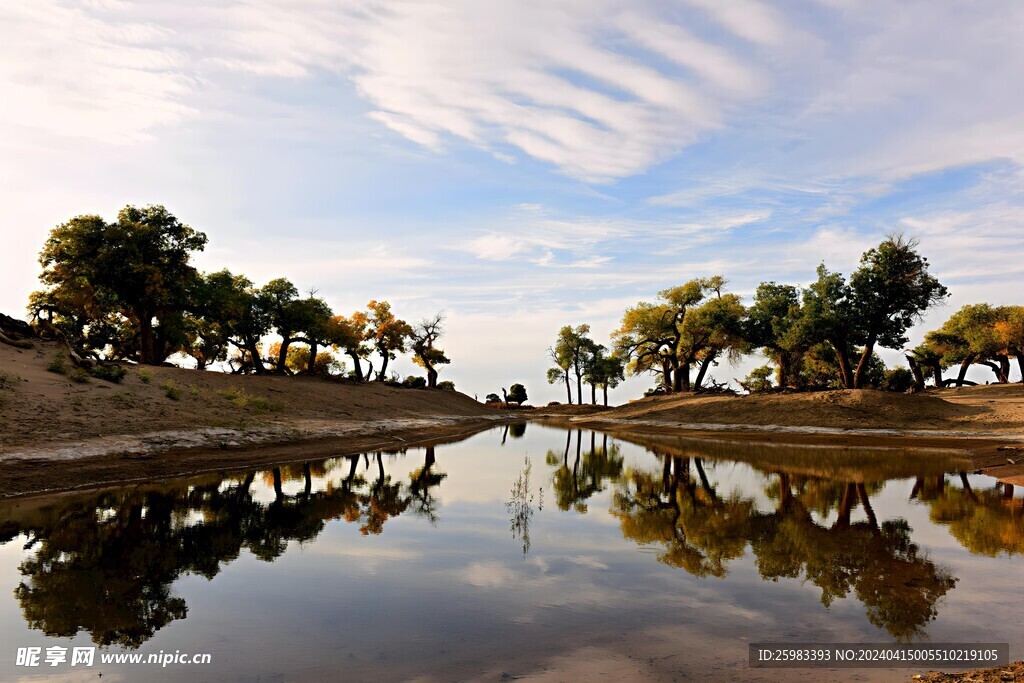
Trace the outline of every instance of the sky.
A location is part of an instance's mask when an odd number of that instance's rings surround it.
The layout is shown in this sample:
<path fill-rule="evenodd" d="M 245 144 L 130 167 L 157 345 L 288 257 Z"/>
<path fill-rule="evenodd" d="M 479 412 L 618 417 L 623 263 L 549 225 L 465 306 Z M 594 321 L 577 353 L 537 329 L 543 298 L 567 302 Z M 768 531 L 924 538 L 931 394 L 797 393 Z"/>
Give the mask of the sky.
<path fill-rule="evenodd" d="M 855 268 L 861 253 L 897 228 L 916 236 L 935 274 L 953 295 L 910 332 L 913 342 L 966 303 L 1024 304 L 1024 4 L 1017 2 L 802 0 L 781 4 L 744 0 L 455 0 L 370 2 L 364 0 L 218 1 L 4 0 L 0 13 L 0 311 L 20 315 L 39 275 L 37 254 L 50 228 L 78 214 L 95 213 L 112 219 L 124 204 L 163 204 L 184 222 L 210 236 L 198 266 L 242 272 L 259 283 L 283 275 L 345 315 L 383 297 L 409 321 L 444 310 L 448 324 L 444 346 L 453 362 L 441 374 L 472 396 L 524 382 L 534 403 L 564 399 L 564 389 L 545 384 L 546 351 L 561 325 L 587 323 L 604 344 L 626 307 L 694 277 L 723 274 L 732 290 L 748 298 L 761 280 L 808 284 L 819 262 L 846 274 Z M 713 373 L 721 382 L 741 378 L 762 360 L 750 357 L 735 367 L 723 362 Z M 654 379 L 643 376 L 611 392 L 613 402 L 637 397 Z"/>

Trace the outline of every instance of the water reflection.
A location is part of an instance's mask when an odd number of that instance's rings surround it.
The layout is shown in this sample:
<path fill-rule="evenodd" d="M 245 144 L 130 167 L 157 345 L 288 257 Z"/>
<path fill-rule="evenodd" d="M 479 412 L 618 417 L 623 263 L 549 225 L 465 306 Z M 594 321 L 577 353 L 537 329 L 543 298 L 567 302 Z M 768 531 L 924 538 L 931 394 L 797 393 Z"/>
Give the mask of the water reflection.
<path fill-rule="evenodd" d="M 85 630 L 96 644 L 137 648 L 170 622 L 187 617 L 188 606 L 172 593 L 172 583 L 186 572 L 213 579 L 225 564 L 237 559 L 242 549 L 269 563 L 283 554 L 291 541 L 306 542 L 316 538 L 332 519 L 358 524 L 362 535 L 381 534 L 386 521 L 410 509 L 434 522 L 438 519 L 432 492 L 447 475 L 435 471 L 434 447 L 425 448 L 425 465 L 411 473 L 408 482 L 394 480 L 385 470 L 381 453 L 317 462 L 289 465 L 229 478 L 212 477 L 53 500 L 39 507 L 9 502 L 0 507 L 0 543 L 22 536 L 26 538 L 25 549 L 34 551 L 19 567 L 23 579 L 14 591 L 28 625 L 51 636 L 71 637 Z M 252 488 L 258 476 L 273 493 L 270 502 L 259 502 Z M 285 494 L 285 484 L 300 483 L 296 493 Z M 328 478 L 316 491 L 313 478 Z"/>
<path fill-rule="evenodd" d="M 954 452 L 796 447 L 773 444 L 711 442 L 675 437 L 621 437 L 576 430 L 544 433 L 544 465 L 535 467 L 528 457 L 511 483 L 511 498 L 492 502 L 505 505 L 512 536 L 524 555 L 531 552 L 530 525 L 544 522 L 542 489 L 550 482 L 557 509 L 569 524 L 581 514 L 610 514 L 628 545 L 657 548 L 657 561 L 703 580 L 728 580 L 731 566 L 749 553 L 763 582 L 798 579 L 814 587 L 826 609 L 841 597 L 856 597 L 870 622 L 900 640 L 918 639 L 937 614 L 940 598 L 957 588 L 958 578 L 921 550 L 906 519 L 876 514 L 877 499 L 890 480 L 907 480 L 906 506 L 927 506 L 930 519 L 972 553 L 1024 555 L 1024 502 L 1007 487 L 977 489 L 963 472 L 964 461 Z M 443 512 L 437 496 L 451 475 L 441 469 L 445 446 L 440 443 L 406 452 L 368 454 L 288 465 L 231 476 L 209 476 L 104 492 L 0 503 L 0 543 L 17 539 L 27 549 L 14 593 L 28 625 L 51 636 L 68 637 L 86 631 L 97 644 L 137 648 L 165 626 L 188 615 L 188 604 L 172 590 L 175 580 L 188 573 L 212 579 L 245 550 L 267 563 L 286 553 L 291 542 L 312 543 L 330 523 L 350 524 L 364 536 L 381 535 L 390 519 L 415 515 L 437 526 Z M 513 425 L 487 436 L 508 449 L 525 435 L 525 425 Z M 728 467 L 750 473 L 742 485 L 728 488 L 716 482 Z M 628 460 L 621 441 L 629 441 L 647 450 Z M 477 512 L 469 524 L 483 530 L 494 522 Z M 452 475 L 463 479 L 482 476 L 450 467 Z"/>

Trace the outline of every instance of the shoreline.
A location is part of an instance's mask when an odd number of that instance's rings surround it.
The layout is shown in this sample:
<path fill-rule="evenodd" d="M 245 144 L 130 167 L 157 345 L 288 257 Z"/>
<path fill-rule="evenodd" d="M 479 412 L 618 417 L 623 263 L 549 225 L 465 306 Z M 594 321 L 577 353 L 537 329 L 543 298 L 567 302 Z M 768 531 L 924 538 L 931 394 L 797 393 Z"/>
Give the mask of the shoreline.
<path fill-rule="evenodd" d="M 766 444 L 774 447 L 805 446 L 891 450 L 901 448 L 951 451 L 969 460 L 973 473 L 986 474 L 1011 485 L 1024 485 L 1024 461 L 1010 465 L 1006 454 L 1024 453 L 1024 446 L 1006 446 L 1024 441 L 1021 435 L 962 434 L 956 435 L 898 432 L 891 430 L 842 430 L 790 427 L 782 429 L 756 425 L 684 425 L 667 421 L 606 419 L 598 415 L 532 415 L 527 412 L 511 411 L 492 415 L 462 416 L 436 416 L 412 419 L 277 423 L 255 430 L 201 428 L 121 435 L 55 443 L 37 447 L 0 453 L 0 499 L 39 496 L 217 472 L 240 471 L 263 465 L 281 465 L 301 461 L 452 442 L 510 422 L 530 422 L 561 429 L 586 429 L 624 438 L 660 435 L 681 437 L 697 441 Z"/>
<path fill-rule="evenodd" d="M 405 421 L 418 423 L 390 430 L 351 430 L 347 433 L 323 433 L 281 440 L 267 440 L 229 447 L 212 443 L 187 448 L 141 451 L 113 451 L 76 457 L 46 458 L 43 447 L 27 459 L 8 452 L 0 455 L 0 461 L 8 466 L 0 469 L 0 499 L 26 498 L 184 477 L 213 472 L 235 472 L 265 465 L 277 466 L 297 462 L 419 446 L 441 444 L 459 440 L 507 422 L 497 417 L 442 418 Z M 74 484 L 53 486 L 53 482 L 64 482 L 76 479 Z M 60 444 L 61 451 L 71 448 L 72 444 Z M 295 450 L 301 450 L 301 456 L 296 456 Z"/>
<path fill-rule="evenodd" d="M 567 429 L 591 429 L 613 435 L 665 435 L 712 441 L 727 440 L 778 445 L 806 445 L 844 447 L 954 449 L 970 460 L 974 472 L 992 476 L 1007 484 L 1024 486 L 1024 434 L 997 435 L 988 433 L 950 435 L 919 430 L 834 429 L 815 427 L 779 427 L 768 425 L 686 425 L 668 421 L 607 419 L 597 414 L 576 416 L 538 415 L 532 420 Z M 1014 465 L 1008 459 L 1018 460 Z"/>

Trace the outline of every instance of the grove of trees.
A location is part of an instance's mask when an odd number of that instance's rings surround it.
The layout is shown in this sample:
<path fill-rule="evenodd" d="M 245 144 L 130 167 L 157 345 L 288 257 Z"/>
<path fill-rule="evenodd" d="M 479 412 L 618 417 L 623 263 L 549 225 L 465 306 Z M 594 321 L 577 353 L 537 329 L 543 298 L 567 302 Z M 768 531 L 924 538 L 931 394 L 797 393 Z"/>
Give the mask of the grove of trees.
<path fill-rule="evenodd" d="M 590 384 L 593 390 L 614 386 L 624 375 L 653 374 L 657 379 L 656 394 L 721 389 L 708 372 L 723 359 L 734 361 L 744 354 L 761 352 L 771 365 L 755 369 L 742 385 L 753 392 L 774 389 L 804 390 L 834 388 L 857 389 L 868 387 L 900 391 L 923 388 L 930 377 L 937 386 L 971 384 L 965 377 L 971 364 L 990 367 L 997 382 L 1010 382 L 1011 360 L 1016 360 L 1024 377 L 1024 306 L 966 305 L 916 348 L 906 349 L 908 331 L 930 308 L 947 298 L 947 289 L 930 273 L 927 259 L 919 253 L 917 241 L 895 233 L 862 255 L 858 268 L 847 278 L 821 264 L 815 280 L 805 287 L 775 282 L 761 282 L 747 306 L 736 293 L 728 292 L 725 277 L 696 278 L 660 292 L 654 301 L 642 301 L 626 310 L 619 326 L 612 334 L 612 353 L 589 338 L 589 325 L 563 326 L 548 353 L 553 365 L 546 374 L 550 383 L 564 382 L 570 404 L 575 383 L 577 402 L 583 402 L 583 383 Z M 880 348 L 903 350 L 910 367 L 886 368 L 876 351 Z M 956 378 L 942 378 L 944 369 L 958 365 Z"/>
<path fill-rule="evenodd" d="M 352 365 L 351 377 L 359 381 L 398 381 L 397 375 L 388 376 L 389 363 L 405 352 L 425 371 L 426 379 L 407 378 L 406 383 L 438 387 L 438 367 L 450 362 L 439 342 L 444 332 L 444 317 L 440 313 L 413 325 L 395 316 L 388 301 L 370 300 L 365 310 L 339 316 L 325 300 L 311 292 L 304 296 L 288 278 L 276 278 L 259 287 L 247 277 L 224 270 L 203 274 L 192 265 L 192 256 L 206 246 L 207 236 L 184 224 L 162 206 L 124 207 L 112 223 L 94 215 L 78 216 L 52 230 L 40 255 L 44 288 L 30 295 L 29 311 L 39 332 L 62 338 L 82 357 L 158 365 L 179 354 L 193 358 L 200 371 L 221 362 L 234 373 L 341 374 L 346 366 L 334 354 L 343 354 Z M 279 340 L 263 348 L 272 334 Z"/>

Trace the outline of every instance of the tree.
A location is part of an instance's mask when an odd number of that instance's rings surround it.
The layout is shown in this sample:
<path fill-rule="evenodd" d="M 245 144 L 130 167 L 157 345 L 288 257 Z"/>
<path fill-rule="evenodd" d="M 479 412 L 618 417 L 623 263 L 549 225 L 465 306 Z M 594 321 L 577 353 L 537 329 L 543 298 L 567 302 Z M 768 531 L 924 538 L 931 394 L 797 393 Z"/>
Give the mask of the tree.
<path fill-rule="evenodd" d="M 441 312 L 432 317 L 423 320 L 414 327 L 411 337 L 415 363 L 425 369 L 427 373 L 427 387 L 436 388 L 438 372 L 437 366 L 450 363 L 450 359 L 445 355 L 444 350 L 435 346 L 444 331 L 444 317 Z"/>
<path fill-rule="evenodd" d="M 228 281 L 226 289 L 231 295 L 224 298 L 222 308 L 215 309 L 213 313 L 225 327 L 230 343 L 238 349 L 241 362 L 237 372 L 251 371 L 260 374 L 266 372 L 261 355 L 260 346 L 262 338 L 271 331 L 271 318 L 266 299 L 248 278 L 241 275 L 231 275 L 230 271 L 225 270 L 215 275 Z"/>
<path fill-rule="evenodd" d="M 726 353 L 734 361 L 748 346 L 744 338 L 743 323 L 745 310 L 738 296 L 734 294 L 722 294 L 721 289 L 725 283 L 724 278 L 716 277 L 708 280 L 707 287 L 717 294 L 688 312 L 681 325 L 678 355 L 686 368 L 692 363 L 700 362 L 697 375 L 692 386 L 693 390 L 700 391 L 710 365 L 715 364 L 722 353 Z"/>
<path fill-rule="evenodd" d="M 763 281 L 756 290 L 753 303 L 748 309 L 743 328 L 743 335 L 752 348 L 760 348 L 777 367 L 777 385 L 781 388 L 795 386 L 802 355 L 808 350 L 805 341 L 796 331 L 801 313 L 799 291 L 795 286 Z"/>
<path fill-rule="evenodd" d="M 373 348 L 370 342 L 369 320 L 364 312 L 358 311 L 349 316 L 334 316 L 328 323 L 326 337 L 333 346 L 347 354 L 353 360 L 355 377 L 360 382 L 367 378 L 364 374 L 361 361 L 367 358 L 372 352 Z"/>
<path fill-rule="evenodd" d="M 229 322 L 235 313 L 238 293 L 234 276 L 227 269 L 218 272 L 201 275 L 195 279 L 190 297 L 191 301 L 191 312 L 186 318 L 186 331 L 189 340 L 185 352 L 196 360 L 198 370 L 204 370 L 212 363 L 226 360 L 230 341 L 230 329 Z"/>
<path fill-rule="evenodd" d="M 592 386 L 592 404 L 596 404 L 596 388 L 601 387 L 603 394 L 603 405 L 608 406 L 608 389 L 617 386 L 624 378 L 624 372 L 625 364 L 621 358 L 615 354 L 608 355 L 604 346 L 595 344 L 588 360 L 586 371 L 586 381 Z"/>
<path fill-rule="evenodd" d="M 485 398 L 485 403 L 489 404 L 496 403 L 501 403 L 502 401 L 501 397 L 494 393 L 488 393 Z"/>
<path fill-rule="evenodd" d="M 854 388 L 854 371 L 850 360 L 855 344 L 860 341 L 862 331 L 854 311 L 851 289 L 841 274 L 830 272 L 822 263 L 817 269 L 818 279 L 803 291 L 802 312 L 797 333 L 808 348 L 823 342 L 828 344 L 834 354 L 841 387 Z"/>
<path fill-rule="evenodd" d="M 331 324 L 333 313 L 327 302 L 312 295 L 308 297 L 298 301 L 293 304 L 294 323 L 298 326 L 298 332 L 304 336 L 295 338 L 291 341 L 304 341 L 308 347 L 306 367 L 301 367 L 294 372 L 304 372 L 308 374 L 328 374 L 322 369 L 318 370 L 317 365 L 322 354 L 319 349 L 330 344 Z M 334 359 L 328 354 L 328 364 Z"/>
<path fill-rule="evenodd" d="M 301 342 L 308 344 L 311 348 L 315 359 L 318 344 L 327 344 L 332 312 L 326 302 L 311 295 L 304 299 L 299 299 L 296 287 L 286 278 L 277 278 L 269 282 L 261 289 L 261 295 L 269 315 L 270 322 L 281 339 L 279 351 L 274 362 L 278 373 L 287 373 L 287 360 L 289 348 L 292 343 Z"/>
<path fill-rule="evenodd" d="M 80 311 L 95 307 L 97 313 L 123 315 L 132 340 L 131 355 L 143 364 L 158 364 L 183 347 L 187 340 L 183 328 L 183 312 L 188 308 L 190 288 L 198 275 L 190 260 L 194 252 L 203 250 L 207 241 L 206 235 L 182 223 L 162 206 L 156 205 L 139 208 L 130 205 L 119 211 L 116 223 L 108 223 L 96 215 L 78 216 L 52 230 L 41 252 L 42 282 L 54 291 L 56 300 L 80 299 Z"/>
<path fill-rule="evenodd" d="M 508 401 L 514 402 L 519 406 L 528 399 L 526 388 L 522 384 L 516 383 L 511 385 L 507 397 Z"/>
<path fill-rule="evenodd" d="M 901 348 L 907 341 L 906 332 L 922 315 L 925 310 L 944 299 L 948 294 L 947 289 L 928 272 L 928 260 L 919 254 L 917 240 L 897 233 L 888 237 L 877 247 L 871 249 L 862 256 L 860 267 L 851 275 L 850 282 L 853 312 L 862 330 L 863 347 L 853 379 L 853 388 L 862 388 L 864 381 L 864 375 L 876 344 L 890 348 Z"/>
<path fill-rule="evenodd" d="M 578 402 L 582 404 L 582 382 L 587 360 L 593 348 L 593 341 L 589 338 L 590 326 L 585 324 L 574 327 L 567 325 L 560 329 L 553 350 L 553 357 L 558 364 L 562 358 L 567 364 L 566 372 L 568 377 L 568 369 L 572 369 L 576 379 L 577 396 Z"/>
<path fill-rule="evenodd" d="M 617 354 L 628 360 L 627 371 L 631 374 L 653 372 L 660 375 L 665 393 L 691 390 L 690 368 L 699 361 L 702 365 L 697 379 L 701 382 L 709 366 L 725 348 L 732 345 L 731 337 L 735 335 L 736 345 L 743 340 L 739 328 L 727 332 L 720 314 L 726 310 L 740 305 L 738 296 L 721 294 L 726 282 L 724 277 L 716 275 L 708 278 L 695 278 L 682 285 L 659 292 L 659 303 L 642 302 L 626 310 L 619 328 L 612 334 Z M 713 300 L 720 302 L 698 307 L 711 292 L 715 295 Z"/>
<path fill-rule="evenodd" d="M 377 373 L 377 381 L 384 381 L 389 360 L 394 360 L 398 353 L 406 352 L 406 342 L 412 335 L 412 327 L 403 320 L 397 318 L 391 311 L 390 304 L 386 301 L 371 300 L 368 305 L 369 315 L 368 321 L 369 325 L 368 336 L 381 359 L 381 365 Z"/>
<path fill-rule="evenodd" d="M 1009 363 L 1002 351 L 1004 345 L 997 334 L 997 325 L 1000 320 L 1000 311 L 987 303 L 965 305 L 953 314 L 936 330 L 929 332 L 925 338 L 925 343 L 930 350 L 940 357 L 940 362 L 943 366 L 960 365 L 956 379 L 947 381 L 961 386 L 971 383 L 966 380 L 967 371 L 971 365 L 979 362 L 987 364 L 994 370 L 998 379 L 1003 379 L 1009 372 Z M 1004 360 L 997 364 L 993 360 Z"/>
<path fill-rule="evenodd" d="M 1003 348 L 1005 354 L 1014 356 L 1017 361 L 1022 383 L 1024 383 L 1024 306 L 1003 306 L 1001 310 L 1001 315 L 995 326 L 995 332 L 1000 344 Z"/>
<path fill-rule="evenodd" d="M 566 347 L 553 347 L 548 347 L 548 353 L 549 357 L 554 364 L 554 367 L 548 369 L 546 375 L 549 384 L 554 384 L 560 381 L 564 381 L 567 393 L 567 403 L 572 405 L 572 397 L 569 370 L 572 366 L 572 359 Z"/>
<path fill-rule="evenodd" d="M 675 324 L 675 314 L 667 304 L 654 304 L 646 302 L 641 302 L 625 311 L 620 326 L 612 335 L 615 351 L 620 357 L 627 360 L 626 371 L 631 375 L 649 372 L 661 375 L 661 383 L 666 393 L 673 391 L 673 373 L 678 378 L 682 373 L 672 371 L 678 365 L 675 352 L 678 341 L 678 331 Z"/>

